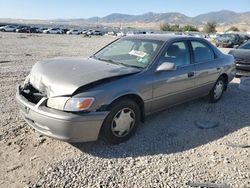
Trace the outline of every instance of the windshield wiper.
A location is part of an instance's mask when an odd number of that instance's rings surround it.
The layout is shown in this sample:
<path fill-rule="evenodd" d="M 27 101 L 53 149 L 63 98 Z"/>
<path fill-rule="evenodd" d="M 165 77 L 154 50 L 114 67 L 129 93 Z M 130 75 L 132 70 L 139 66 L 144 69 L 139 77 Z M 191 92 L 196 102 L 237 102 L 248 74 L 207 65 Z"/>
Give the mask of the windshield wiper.
<path fill-rule="evenodd" d="M 110 59 L 106 59 L 95 57 L 97 56 L 92 56 L 90 57 L 98 60 L 107 62 L 112 63 L 118 65 L 124 65 L 122 66 L 137 68 L 142 69 L 144 68 L 139 66 L 133 65 L 131 65 L 119 62 L 114 61 Z"/>
<path fill-rule="evenodd" d="M 95 56 L 92 56 L 90 57 L 98 60 L 107 62 L 115 64 L 121 64 L 118 62 L 116 62 L 110 59 L 107 59 L 99 58 Z"/>
<path fill-rule="evenodd" d="M 122 63 L 119 63 L 125 66 L 130 67 L 136 68 L 143 69 L 143 67 L 139 66 L 126 64 Z"/>

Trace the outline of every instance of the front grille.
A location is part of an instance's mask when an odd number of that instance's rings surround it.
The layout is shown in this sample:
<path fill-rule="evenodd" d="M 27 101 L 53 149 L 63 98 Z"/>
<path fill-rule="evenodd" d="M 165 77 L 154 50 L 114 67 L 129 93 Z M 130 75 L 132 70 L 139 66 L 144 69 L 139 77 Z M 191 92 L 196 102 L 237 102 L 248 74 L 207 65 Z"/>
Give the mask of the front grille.
<path fill-rule="evenodd" d="M 46 97 L 46 95 L 40 92 L 31 85 L 32 84 L 28 84 L 26 85 L 21 89 L 21 93 L 28 101 L 33 103 L 36 104 L 44 97 Z"/>

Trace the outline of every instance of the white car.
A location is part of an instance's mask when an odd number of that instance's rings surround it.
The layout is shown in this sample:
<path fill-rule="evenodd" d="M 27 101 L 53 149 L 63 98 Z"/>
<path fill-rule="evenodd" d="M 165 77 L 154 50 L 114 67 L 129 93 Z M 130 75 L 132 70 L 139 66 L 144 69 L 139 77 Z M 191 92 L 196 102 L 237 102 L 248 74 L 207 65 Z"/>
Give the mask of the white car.
<path fill-rule="evenodd" d="M 42 33 L 46 30 L 48 30 L 48 28 L 38 28 L 37 31 L 38 33 Z"/>
<path fill-rule="evenodd" d="M 78 30 L 70 30 L 65 33 L 67 34 L 71 34 L 78 35 L 82 33 Z"/>
<path fill-rule="evenodd" d="M 128 31 L 126 34 L 126 36 L 132 36 L 136 34 L 132 31 Z"/>
<path fill-rule="evenodd" d="M 116 35 L 117 37 L 121 37 L 125 36 L 125 33 L 123 32 L 120 32 L 116 33 Z"/>
<path fill-rule="evenodd" d="M 48 34 L 63 34 L 63 33 L 62 29 L 58 28 L 49 28 L 51 29 L 44 30 L 43 33 Z"/>
<path fill-rule="evenodd" d="M 5 25 L 7 26 L 0 27 L 0 31 L 5 32 L 15 32 L 15 31 L 17 27 L 12 25 Z"/>

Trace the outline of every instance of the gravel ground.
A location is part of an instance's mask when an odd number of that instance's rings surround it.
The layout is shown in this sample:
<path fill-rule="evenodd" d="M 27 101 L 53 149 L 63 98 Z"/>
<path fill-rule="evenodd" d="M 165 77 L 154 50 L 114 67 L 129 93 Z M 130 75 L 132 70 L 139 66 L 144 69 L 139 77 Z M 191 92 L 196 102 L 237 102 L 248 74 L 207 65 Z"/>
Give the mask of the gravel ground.
<path fill-rule="evenodd" d="M 177 106 L 147 118 L 145 123 L 142 123 L 134 137 L 125 143 L 113 146 L 107 144 L 100 141 L 90 143 L 74 144 L 69 144 L 41 136 L 32 129 L 20 118 L 14 97 L 16 85 L 22 83 L 35 61 L 60 56 L 88 56 L 115 38 L 111 37 L 101 37 L 85 38 L 81 36 L 42 35 L 28 34 L 0 33 L 0 148 L 0 187 L 172 187 L 190 187 L 204 183 L 203 187 L 250 187 L 250 154 L 249 150 L 250 144 L 250 94 L 238 89 L 240 79 L 235 79 L 230 83 L 227 91 L 221 100 L 216 104 L 210 104 L 203 99 L 199 99 L 188 103 Z M 201 129 L 196 126 L 196 122 L 207 120 L 218 123 L 217 127 L 210 129 Z"/>

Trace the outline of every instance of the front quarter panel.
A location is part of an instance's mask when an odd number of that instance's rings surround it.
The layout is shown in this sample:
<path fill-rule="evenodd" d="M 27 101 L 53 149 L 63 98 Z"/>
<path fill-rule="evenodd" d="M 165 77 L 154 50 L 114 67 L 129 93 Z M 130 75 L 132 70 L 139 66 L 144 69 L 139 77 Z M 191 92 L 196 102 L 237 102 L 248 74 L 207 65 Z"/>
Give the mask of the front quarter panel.
<path fill-rule="evenodd" d="M 128 95 L 133 94 L 138 96 L 144 101 L 145 109 L 146 114 L 150 109 L 150 103 L 148 102 L 152 97 L 152 75 L 147 71 L 142 71 L 142 72 L 132 75 L 127 76 L 120 78 L 116 78 L 118 79 L 107 83 L 104 82 L 103 84 L 97 86 L 76 95 L 73 97 L 94 97 L 95 101 L 89 110 L 91 111 L 95 111 L 99 109 L 101 109 L 101 107 L 106 106 L 110 104 L 117 99 L 126 95 Z"/>

